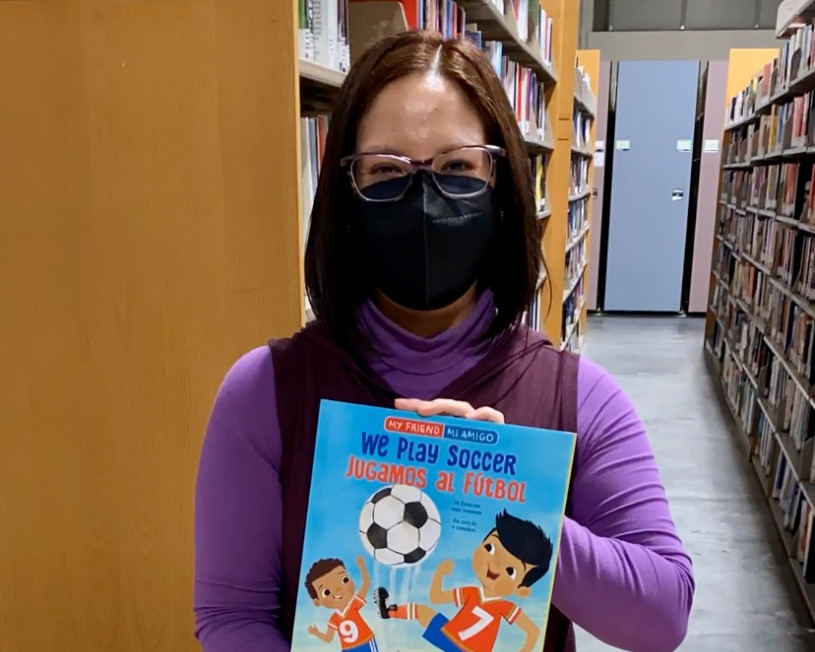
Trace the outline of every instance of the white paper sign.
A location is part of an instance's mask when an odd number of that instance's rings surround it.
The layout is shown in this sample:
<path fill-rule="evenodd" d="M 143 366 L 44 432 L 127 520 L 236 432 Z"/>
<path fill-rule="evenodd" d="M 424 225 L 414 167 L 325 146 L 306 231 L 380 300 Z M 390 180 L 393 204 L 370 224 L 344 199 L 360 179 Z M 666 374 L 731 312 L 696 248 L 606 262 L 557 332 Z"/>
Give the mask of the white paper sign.
<path fill-rule="evenodd" d="M 719 139 L 705 139 L 703 147 L 705 152 L 714 153 L 719 151 Z"/>
<path fill-rule="evenodd" d="M 595 168 L 599 168 L 604 167 L 605 153 L 604 151 L 595 152 L 594 158 L 594 162 Z"/>
<path fill-rule="evenodd" d="M 683 140 L 677 140 L 676 149 L 679 152 L 690 152 L 692 145 L 692 140 L 687 140 L 681 139 Z"/>
<path fill-rule="evenodd" d="M 595 142 L 595 151 L 597 152 L 601 152 L 605 151 L 605 141 L 603 140 L 599 140 Z"/>
<path fill-rule="evenodd" d="M 630 150 L 630 140 L 616 140 L 616 151 L 626 151 Z"/>

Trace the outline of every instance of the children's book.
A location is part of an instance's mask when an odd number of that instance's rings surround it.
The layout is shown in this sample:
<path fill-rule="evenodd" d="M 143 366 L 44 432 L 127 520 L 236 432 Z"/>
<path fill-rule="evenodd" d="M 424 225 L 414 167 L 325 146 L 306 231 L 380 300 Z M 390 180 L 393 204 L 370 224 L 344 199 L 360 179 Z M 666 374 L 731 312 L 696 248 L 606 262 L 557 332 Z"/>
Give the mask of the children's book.
<path fill-rule="evenodd" d="M 292 645 L 292 652 L 358 651 L 363 652 L 507 652 L 540 650 L 543 645 L 575 444 L 575 434 L 450 417 L 418 417 L 415 413 L 323 400 L 320 411 Z"/>

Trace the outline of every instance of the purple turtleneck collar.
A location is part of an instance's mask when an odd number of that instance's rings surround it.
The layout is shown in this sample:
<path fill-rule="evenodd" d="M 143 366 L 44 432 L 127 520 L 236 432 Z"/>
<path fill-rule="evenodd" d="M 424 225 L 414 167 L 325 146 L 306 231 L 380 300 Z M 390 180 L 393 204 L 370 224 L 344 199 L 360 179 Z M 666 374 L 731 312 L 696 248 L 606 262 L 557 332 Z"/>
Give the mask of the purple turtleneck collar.
<path fill-rule="evenodd" d="M 382 377 L 387 377 L 390 386 L 402 397 L 428 399 L 434 398 L 452 379 L 456 378 L 474 366 L 491 347 L 491 339 L 483 337 L 496 313 L 492 292 L 486 289 L 480 296 L 472 312 L 458 325 L 437 335 L 427 338 L 410 333 L 385 316 L 370 299 L 359 308 L 358 317 L 361 331 L 375 343 L 376 355 L 366 360 L 372 369 Z"/>

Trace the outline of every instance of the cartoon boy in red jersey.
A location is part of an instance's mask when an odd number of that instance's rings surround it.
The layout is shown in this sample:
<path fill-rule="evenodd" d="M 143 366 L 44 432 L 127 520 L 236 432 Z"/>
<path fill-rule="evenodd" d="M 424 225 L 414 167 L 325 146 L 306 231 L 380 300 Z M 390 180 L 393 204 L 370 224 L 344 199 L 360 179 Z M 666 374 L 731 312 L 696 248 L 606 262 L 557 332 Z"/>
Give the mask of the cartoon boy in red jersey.
<path fill-rule="evenodd" d="M 327 643 L 332 643 L 335 634 L 339 635 L 341 650 L 348 652 L 378 652 L 378 648 L 372 631 L 360 613 L 360 609 L 366 604 L 365 597 L 370 587 L 370 579 L 363 556 L 356 559 L 362 578 L 362 584 L 358 593 L 356 587 L 343 562 L 338 559 L 321 559 L 313 564 L 307 574 L 305 581 L 305 586 L 315 605 L 334 610 L 323 633 L 316 625 L 309 626 L 308 633 Z"/>
<path fill-rule="evenodd" d="M 454 563 L 449 560 L 440 563 L 431 582 L 430 601 L 435 604 L 453 603 L 460 611 L 450 620 L 430 607 L 411 603 L 403 605 L 387 605 L 388 593 L 384 588 L 377 589 L 376 599 L 382 618 L 417 620 L 425 627 L 423 638 L 444 652 L 493 652 L 502 619 L 521 628 L 527 637 L 520 652 L 532 652 L 541 631 L 520 608 L 507 598 L 511 596 L 525 598 L 530 595 L 530 587 L 548 572 L 553 552 L 552 543 L 539 526 L 511 515 L 504 511 L 497 515 L 495 525 L 473 555 L 472 567 L 481 585 L 444 590 L 442 584 L 443 578 L 453 572 Z"/>

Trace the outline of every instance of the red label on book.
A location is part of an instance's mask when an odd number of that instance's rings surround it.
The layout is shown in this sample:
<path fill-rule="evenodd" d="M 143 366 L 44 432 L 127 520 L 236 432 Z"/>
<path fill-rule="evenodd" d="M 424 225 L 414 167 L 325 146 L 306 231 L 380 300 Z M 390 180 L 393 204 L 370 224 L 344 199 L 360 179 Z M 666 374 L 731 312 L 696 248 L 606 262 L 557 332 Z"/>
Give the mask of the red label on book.
<path fill-rule="evenodd" d="M 420 420 L 415 420 L 393 417 L 388 417 L 385 421 L 385 429 L 392 432 L 441 438 L 444 433 L 444 426 L 443 424 Z"/>

